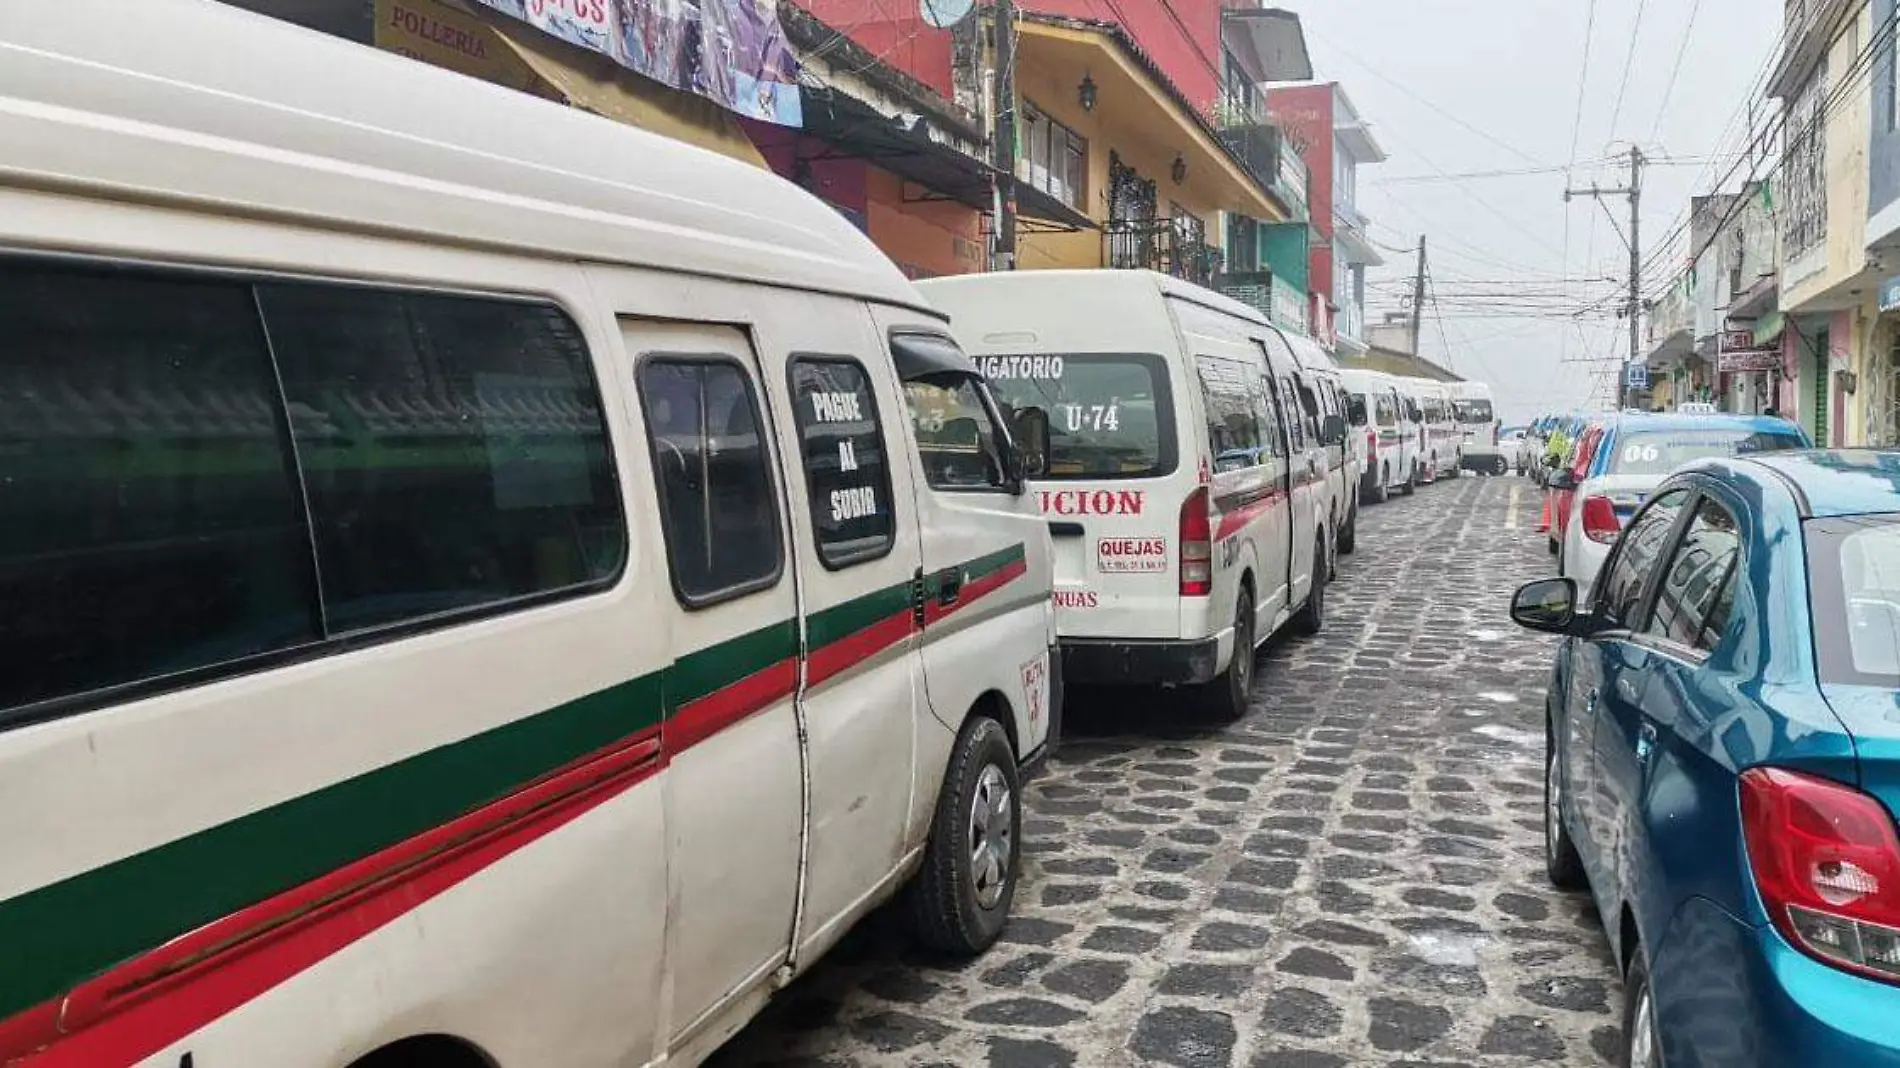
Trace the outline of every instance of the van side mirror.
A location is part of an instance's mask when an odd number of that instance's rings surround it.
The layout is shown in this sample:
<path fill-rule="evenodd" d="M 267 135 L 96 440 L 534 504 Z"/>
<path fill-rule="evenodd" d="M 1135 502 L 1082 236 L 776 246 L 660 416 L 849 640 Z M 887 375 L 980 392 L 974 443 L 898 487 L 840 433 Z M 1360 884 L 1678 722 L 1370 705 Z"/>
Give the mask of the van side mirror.
<path fill-rule="evenodd" d="M 1568 468 L 1555 468 L 1546 480 L 1548 489 L 1563 491 L 1575 490 L 1579 484 Z"/>
<path fill-rule="evenodd" d="M 1346 421 L 1341 415 L 1328 415 L 1323 418 L 1321 429 L 1321 435 L 1323 443 L 1329 446 L 1344 444 L 1346 436 Z"/>
<path fill-rule="evenodd" d="M 1048 412 L 1043 408 L 1031 406 L 1016 410 L 1013 423 L 1013 435 L 1019 455 L 1019 480 L 1039 478 L 1048 474 L 1051 447 L 1051 432 Z"/>
<path fill-rule="evenodd" d="M 1520 587 L 1514 595 L 1510 613 L 1513 621 L 1528 629 L 1550 633 L 1571 634 L 1577 619 L 1576 610 L 1577 588 L 1574 580 L 1567 578 L 1553 578 L 1535 581 Z"/>

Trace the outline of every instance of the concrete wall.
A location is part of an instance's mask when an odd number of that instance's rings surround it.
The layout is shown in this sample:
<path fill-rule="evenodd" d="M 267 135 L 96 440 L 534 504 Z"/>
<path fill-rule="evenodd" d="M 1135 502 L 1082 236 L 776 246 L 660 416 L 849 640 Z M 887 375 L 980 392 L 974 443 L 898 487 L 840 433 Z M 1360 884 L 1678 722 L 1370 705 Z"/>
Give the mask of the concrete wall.
<path fill-rule="evenodd" d="M 1883 54 L 1876 61 L 1873 73 L 1873 90 L 1870 123 L 1871 141 L 1869 158 L 1871 166 L 1869 207 L 1870 217 L 1900 202 L 1900 129 L 1896 125 L 1895 65 L 1898 60 L 1895 38 L 1890 34 Z M 1873 25 L 1884 25 L 1894 15 L 1898 0 L 1874 0 Z"/>

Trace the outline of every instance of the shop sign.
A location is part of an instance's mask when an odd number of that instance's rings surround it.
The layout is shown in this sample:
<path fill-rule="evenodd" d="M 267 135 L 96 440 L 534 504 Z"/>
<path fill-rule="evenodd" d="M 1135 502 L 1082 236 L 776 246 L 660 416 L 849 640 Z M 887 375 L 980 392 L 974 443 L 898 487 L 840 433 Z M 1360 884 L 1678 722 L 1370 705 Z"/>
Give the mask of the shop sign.
<path fill-rule="evenodd" d="M 1740 351 L 1725 351 L 1718 356 L 1718 373 L 1725 374 L 1753 373 L 1777 369 L 1782 366 L 1782 355 L 1778 349 L 1757 349 Z"/>
<path fill-rule="evenodd" d="M 752 0 L 703 0 L 689 5 L 672 0 L 475 0 L 481 4 L 581 48 L 608 56 L 620 65 L 667 86 L 704 97 L 742 116 L 792 127 L 802 126 L 799 70 L 773 4 Z"/>
<path fill-rule="evenodd" d="M 1900 276 L 1896 276 L 1883 282 L 1879 291 L 1878 310 L 1884 312 L 1900 310 Z"/>

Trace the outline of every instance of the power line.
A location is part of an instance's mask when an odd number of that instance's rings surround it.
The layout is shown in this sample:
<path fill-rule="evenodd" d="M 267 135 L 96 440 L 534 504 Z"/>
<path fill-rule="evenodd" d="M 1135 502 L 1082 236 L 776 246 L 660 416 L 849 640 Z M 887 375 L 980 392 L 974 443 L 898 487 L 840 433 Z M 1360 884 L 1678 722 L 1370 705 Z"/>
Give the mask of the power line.
<path fill-rule="evenodd" d="M 1647 0 L 1639 0 L 1634 24 L 1631 34 L 1624 69 L 1613 109 L 1609 127 L 1609 136 L 1614 138 L 1617 124 L 1623 105 L 1641 35 L 1643 20 L 1647 5 Z"/>
<path fill-rule="evenodd" d="M 1664 90 L 1660 106 L 1650 134 L 1650 140 L 1654 141 L 1660 131 L 1686 56 L 1702 0 L 1693 0 L 1688 20 L 1685 26 L 1674 64 Z"/>
<path fill-rule="evenodd" d="M 1533 164 L 1537 162 L 1519 148 L 1474 125 L 1450 111 L 1440 106 L 1414 89 L 1395 80 L 1373 66 L 1355 57 L 1337 44 L 1308 25 L 1305 29 L 1306 34 L 1323 42 L 1345 59 L 1374 77 L 1399 90 L 1418 103 L 1466 130 Z"/>

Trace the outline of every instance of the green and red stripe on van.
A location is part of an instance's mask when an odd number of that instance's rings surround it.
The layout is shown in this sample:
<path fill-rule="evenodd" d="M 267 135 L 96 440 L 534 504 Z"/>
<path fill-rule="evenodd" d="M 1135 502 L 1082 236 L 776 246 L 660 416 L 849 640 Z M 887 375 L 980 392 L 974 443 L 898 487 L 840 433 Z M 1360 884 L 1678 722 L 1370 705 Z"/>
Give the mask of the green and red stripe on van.
<path fill-rule="evenodd" d="M 797 624 L 787 619 L 682 657 L 669 667 L 0 902 L 0 1063 L 13 1068 L 111 1068 L 148 1057 L 661 771 L 672 756 L 791 696 L 798 686 Z M 908 582 L 878 590 L 816 614 L 808 620 L 807 681 L 816 687 L 917 630 L 916 586 Z M 966 607 L 1026 572 L 1021 544 L 962 564 L 963 590 L 953 606 L 927 598 L 924 626 Z"/>

